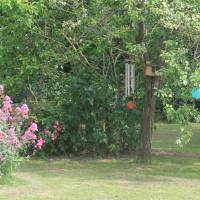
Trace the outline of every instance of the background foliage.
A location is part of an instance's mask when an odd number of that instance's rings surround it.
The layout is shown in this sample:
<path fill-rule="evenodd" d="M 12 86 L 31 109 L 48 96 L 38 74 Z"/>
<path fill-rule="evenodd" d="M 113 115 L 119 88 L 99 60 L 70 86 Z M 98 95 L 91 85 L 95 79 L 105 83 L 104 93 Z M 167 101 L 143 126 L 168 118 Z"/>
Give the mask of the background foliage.
<path fill-rule="evenodd" d="M 21 0 L 1 0 L 0 58 L 0 76 L 9 92 L 13 94 L 15 102 L 26 101 L 31 105 L 35 118 L 39 123 L 42 131 L 46 126 L 50 127 L 53 120 L 59 120 L 64 131 L 63 138 L 45 149 L 47 153 L 107 153 L 114 153 L 133 150 L 137 147 L 143 103 L 144 85 L 143 64 L 141 59 L 143 51 L 148 51 L 153 65 L 158 65 L 159 38 L 162 38 L 164 44 L 162 50 L 162 77 L 157 95 L 157 108 L 158 118 L 170 121 L 177 121 L 185 126 L 188 121 L 199 121 L 199 113 L 191 96 L 192 87 L 199 87 L 199 57 L 200 51 L 199 46 L 200 28 L 199 24 L 200 12 L 200 4 L 195 1 L 185 1 L 181 0 L 171 1 L 152 0 L 144 3 L 143 7 L 139 6 L 140 1 L 128 0 L 124 1 L 114 0 L 108 1 L 104 0 L 82 1 L 63 0 L 53 1 L 33 0 L 29 1 Z M 131 111 L 126 109 L 127 99 L 124 98 L 124 64 L 126 58 L 134 60 L 136 68 L 136 92 L 133 97 L 138 109 Z M 139 30 L 137 25 L 144 21 L 147 30 L 144 44 L 138 44 L 138 38 Z M 184 137 L 188 132 L 182 131 Z"/>

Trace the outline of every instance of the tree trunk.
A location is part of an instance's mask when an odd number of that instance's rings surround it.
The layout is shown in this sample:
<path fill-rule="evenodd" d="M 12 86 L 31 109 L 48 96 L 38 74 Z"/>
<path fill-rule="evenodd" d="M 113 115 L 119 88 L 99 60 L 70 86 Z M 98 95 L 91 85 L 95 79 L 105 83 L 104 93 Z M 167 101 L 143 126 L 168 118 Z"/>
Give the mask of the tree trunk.
<path fill-rule="evenodd" d="M 151 163 L 151 139 L 153 134 L 154 126 L 154 119 L 155 107 L 156 103 L 155 88 L 157 88 L 159 84 L 159 77 L 155 76 L 146 76 L 145 79 L 145 92 L 144 103 L 142 119 L 141 126 L 140 140 L 139 149 L 139 161 L 143 163 Z M 145 25 L 143 21 L 142 21 L 138 23 L 138 35 L 136 39 L 137 43 L 143 45 L 145 51 L 143 54 L 143 61 L 145 69 L 147 67 L 147 63 L 150 63 L 150 61 L 147 49 L 145 43 Z M 162 63 L 160 55 L 163 44 L 163 37 L 161 36 L 160 40 L 159 38 L 157 57 L 158 66 L 157 69 L 159 71 L 161 67 Z M 140 8 L 144 6 L 145 1 L 141 1 L 138 6 Z"/>
<path fill-rule="evenodd" d="M 154 117 L 156 101 L 155 90 L 158 88 L 160 80 L 159 76 L 146 76 L 145 81 L 145 94 L 143 112 L 141 127 L 140 141 L 139 152 L 139 156 L 140 162 L 147 163 L 151 163 L 151 141 L 154 129 Z M 157 61 L 158 65 L 157 70 L 159 71 L 162 65 L 162 60 L 160 56 L 162 47 L 163 45 L 163 38 L 161 37 L 159 41 L 158 50 Z M 147 52 L 143 55 L 143 56 L 145 67 L 147 67 L 147 62 L 150 63 L 149 60 Z"/>
<path fill-rule="evenodd" d="M 154 119 L 155 105 L 156 99 L 154 94 L 155 90 L 154 88 L 155 88 L 157 78 L 155 77 L 146 76 L 145 83 L 145 94 L 143 112 L 141 128 L 140 143 L 139 152 L 139 156 L 140 162 L 146 163 L 150 163 L 151 161 L 151 138 L 153 133 Z"/>

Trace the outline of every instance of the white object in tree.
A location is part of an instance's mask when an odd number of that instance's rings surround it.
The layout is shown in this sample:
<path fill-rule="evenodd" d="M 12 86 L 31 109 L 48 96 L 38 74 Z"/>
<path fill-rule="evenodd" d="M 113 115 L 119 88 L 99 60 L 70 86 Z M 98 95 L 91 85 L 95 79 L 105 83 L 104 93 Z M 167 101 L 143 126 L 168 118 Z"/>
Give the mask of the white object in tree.
<path fill-rule="evenodd" d="M 135 68 L 134 64 L 126 63 L 125 66 L 125 97 L 129 96 L 130 94 L 134 94 L 135 90 Z"/>
<path fill-rule="evenodd" d="M 128 90 L 127 92 L 128 84 L 128 63 L 125 63 L 125 97 L 129 96 L 128 95 Z"/>
<path fill-rule="evenodd" d="M 135 67 L 132 63 L 130 66 L 131 66 L 131 91 L 134 95 L 135 89 Z"/>

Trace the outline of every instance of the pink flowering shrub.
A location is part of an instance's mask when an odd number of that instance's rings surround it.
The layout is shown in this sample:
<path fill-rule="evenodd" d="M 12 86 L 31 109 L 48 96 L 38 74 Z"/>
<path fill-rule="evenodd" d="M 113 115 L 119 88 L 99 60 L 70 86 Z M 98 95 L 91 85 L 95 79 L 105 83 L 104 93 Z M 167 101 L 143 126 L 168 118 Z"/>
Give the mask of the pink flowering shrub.
<path fill-rule="evenodd" d="M 2 85 L 0 85 L 0 100 L 1 104 L 0 111 L 0 177 L 7 175 L 11 173 L 13 168 L 15 168 L 19 163 L 20 159 L 20 152 L 26 152 L 26 150 L 32 148 L 34 152 L 42 148 L 46 140 L 39 138 L 36 134 L 38 130 L 37 124 L 33 122 L 30 123 L 26 126 L 29 115 L 29 109 L 27 105 L 23 103 L 20 107 L 16 107 L 12 104 L 13 102 L 9 96 L 4 96 L 4 89 Z"/>
<path fill-rule="evenodd" d="M 64 136 L 64 132 L 61 127 L 60 123 L 57 121 L 55 121 L 47 127 L 41 132 L 38 133 L 38 136 L 43 145 L 41 146 L 43 147 L 42 149 L 43 151 L 38 152 L 41 153 L 43 155 L 57 155 L 57 153 L 61 147 L 63 140 Z M 37 150 L 38 148 L 40 149 L 39 142 L 37 145 Z"/>

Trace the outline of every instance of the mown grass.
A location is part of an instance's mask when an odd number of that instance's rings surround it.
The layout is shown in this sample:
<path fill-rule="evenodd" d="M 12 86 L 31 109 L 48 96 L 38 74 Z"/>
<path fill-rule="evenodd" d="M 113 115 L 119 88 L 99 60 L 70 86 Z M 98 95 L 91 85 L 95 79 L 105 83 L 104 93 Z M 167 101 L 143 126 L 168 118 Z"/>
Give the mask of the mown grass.
<path fill-rule="evenodd" d="M 189 128 L 191 132 L 192 130 L 193 135 L 189 144 L 185 145 L 182 147 L 176 145 L 176 141 L 179 135 L 180 129 L 179 125 L 175 124 L 168 124 L 161 123 L 157 124 L 156 132 L 153 136 L 153 148 L 157 150 L 163 151 L 178 152 L 196 153 L 200 153 L 200 124 L 198 123 L 194 124 L 190 124 Z"/>
<path fill-rule="evenodd" d="M 117 159 L 101 159 L 81 158 L 45 160 L 36 159 L 24 162 L 21 168 L 14 174 L 13 178 L 0 183 L 0 200 L 89 200 L 176 200 L 200 200 L 200 156 L 196 153 L 200 152 L 196 146 L 199 135 L 198 127 L 193 126 L 196 140 L 186 147 L 181 152 L 188 152 L 193 153 L 189 156 L 183 154 L 170 156 L 166 155 L 159 155 L 153 156 L 153 160 L 151 165 L 140 165 L 135 162 L 134 157 L 129 157 Z M 175 152 L 180 152 L 174 144 L 172 138 L 176 138 L 177 132 L 177 125 L 166 125 L 162 124 L 158 129 L 154 138 L 153 147 L 160 151 L 165 151 L 169 150 Z"/>

